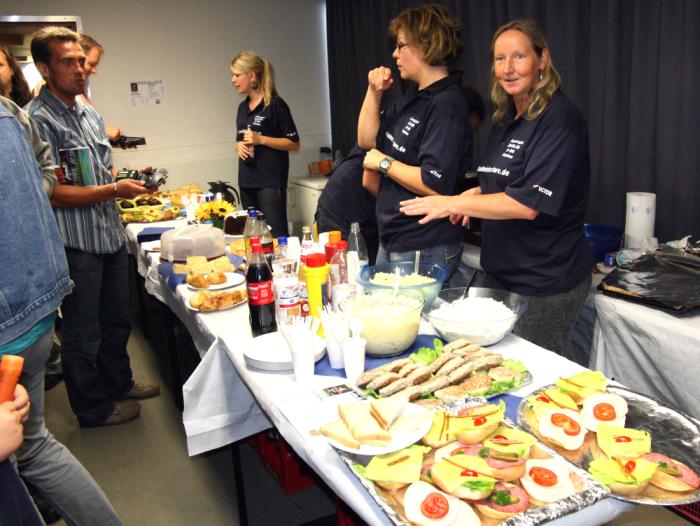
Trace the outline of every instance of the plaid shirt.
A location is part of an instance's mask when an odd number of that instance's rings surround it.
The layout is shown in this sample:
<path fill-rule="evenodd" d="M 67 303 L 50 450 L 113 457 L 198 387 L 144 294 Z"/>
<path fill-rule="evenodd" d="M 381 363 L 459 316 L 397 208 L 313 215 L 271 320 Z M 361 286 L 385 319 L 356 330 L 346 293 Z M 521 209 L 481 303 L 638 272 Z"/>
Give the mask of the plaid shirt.
<path fill-rule="evenodd" d="M 72 148 L 87 147 L 90 153 L 90 158 L 97 185 L 109 184 L 115 182 L 111 173 L 112 163 L 112 150 L 106 135 L 103 121 L 93 108 L 76 99 L 74 106 L 69 108 L 43 85 L 39 95 L 25 107 L 38 127 L 41 137 L 50 144 L 54 164 L 60 164 L 59 150 Z M 119 250 L 125 241 L 124 229 L 121 224 L 115 200 L 109 200 L 81 207 L 58 207 L 54 210 L 59 229 L 65 246 L 90 253 L 99 254 L 114 253 Z"/>

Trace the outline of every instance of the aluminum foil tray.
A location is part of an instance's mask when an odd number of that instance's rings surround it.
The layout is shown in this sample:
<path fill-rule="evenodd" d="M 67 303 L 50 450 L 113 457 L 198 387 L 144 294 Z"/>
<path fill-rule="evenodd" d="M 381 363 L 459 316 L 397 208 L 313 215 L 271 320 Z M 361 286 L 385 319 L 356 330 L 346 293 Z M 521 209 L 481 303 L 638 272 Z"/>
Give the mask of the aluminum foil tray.
<path fill-rule="evenodd" d="M 515 515 L 504 521 L 497 523 L 504 526 L 535 526 L 561 517 L 585 508 L 610 495 L 606 488 L 596 482 L 588 472 L 575 465 L 569 467 L 581 481 L 583 489 L 577 493 L 561 500 L 544 506 L 532 506 L 523 512 Z M 372 458 L 338 451 L 341 458 L 349 467 L 375 501 L 383 510 L 392 523 L 398 526 L 411 526 L 405 518 L 400 505 L 389 493 L 377 488 L 371 481 L 364 478 L 353 468 L 355 464 L 367 465 Z M 483 404 L 487 400 L 483 398 L 473 398 L 462 402 L 445 404 L 435 409 L 445 409 L 454 415 L 461 409 Z M 540 452 L 555 458 L 563 457 L 553 449 L 538 441 L 532 448 L 537 448 Z M 506 417 L 503 422 L 512 427 L 519 428 L 516 424 Z M 483 518 L 483 524 L 494 524 L 498 522 L 491 519 Z"/>
<path fill-rule="evenodd" d="M 685 464 L 697 473 L 700 468 L 700 423 L 678 410 L 673 409 L 653 398 L 616 384 L 609 384 L 606 391 L 620 396 L 627 400 L 628 410 L 625 427 L 647 430 L 652 436 L 652 451 L 661 453 Z M 629 496 L 610 494 L 614 498 L 633 503 L 655 505 L 674 505 L 687 504 L 700 501 L 700 488 L 692 492 L 677 493 L 664 490 L 650 484 L 641 494 Z M 591 447 L 595 442 L 595 433 L 589 432 L 581 449 L 571 453 L 557 446 L 551 447 L 579 468 L 587 469 L 593 458 Z M 517 413 L 517 423 L 524 429 L 542 440 L 534 429 L 526 407 L 528 398 L 538 395 L 550 385 L 533 392 L 521 401 Z"/>

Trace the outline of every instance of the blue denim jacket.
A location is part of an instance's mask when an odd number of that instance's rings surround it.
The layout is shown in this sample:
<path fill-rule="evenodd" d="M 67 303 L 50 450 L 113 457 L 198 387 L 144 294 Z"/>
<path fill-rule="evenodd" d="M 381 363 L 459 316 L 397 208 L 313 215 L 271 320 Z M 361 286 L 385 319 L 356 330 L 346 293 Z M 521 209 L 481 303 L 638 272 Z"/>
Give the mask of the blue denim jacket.
<path fill-rule="evenodd" d="M 32 151 L 25 131 L 9 111 L 0 105 L 0 260 L 2 267 L 0 274 L 0 346 L 15 339 L 57 308 L 63 297 L 71 292 L 72 287 L 63 246 L 53 213 L 44 190 L 41 171 Z"/>

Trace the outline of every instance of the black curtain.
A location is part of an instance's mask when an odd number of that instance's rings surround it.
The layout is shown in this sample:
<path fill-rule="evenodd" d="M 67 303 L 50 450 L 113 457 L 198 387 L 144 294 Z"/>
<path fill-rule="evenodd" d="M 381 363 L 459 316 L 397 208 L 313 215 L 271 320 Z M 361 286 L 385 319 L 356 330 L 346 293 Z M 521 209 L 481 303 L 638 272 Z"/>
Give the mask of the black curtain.
<path fill-rule="evenodd" d="M 563 79 L 562 89 L 586 116 L 590 131 L 592 182 L 587 221 L 624 227 L 626 192 L 635 191 L 655 192 L 657 196 L 655 234 L 662 242 L 690 234 L 700 238 L 700 146 L 693 131 L 699 124 L 700 112 L 694 99 L 700 95 L 700 0 L 464 0 L 441 2 L 451 9 L 462 23 L 464 83 L 476 89 L 486 102 L 490 68 L 490 42 L 494 31 L 509 20 L 524 17 L 535 19 L 546 34 L 552 58 Z M 378 65 L 395 66 L 391 54 L 394 46 L 387 36 L 388 23 L 403 9 L 425 3 L 405 0 L 327 0 L 327 23 L 332 131 L 334 148 L 347 153 L 356 141 L 357 116 L 367 87 L 367 72 Z M 490 126 L 488 121 L 479 132 L 482 144 Z"/>

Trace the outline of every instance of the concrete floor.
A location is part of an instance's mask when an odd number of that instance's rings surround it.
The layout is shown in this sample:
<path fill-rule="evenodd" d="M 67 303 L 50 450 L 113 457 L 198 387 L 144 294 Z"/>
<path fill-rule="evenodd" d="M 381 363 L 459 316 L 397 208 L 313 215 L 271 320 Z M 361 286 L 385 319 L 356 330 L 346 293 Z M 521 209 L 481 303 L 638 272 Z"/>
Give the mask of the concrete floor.
<path fill-rule="evenodd" d="M 166 375 L 148 340 L 135 327 L 129 345 L 132 367 L 138 380 L 159 382 L 163 391 L 159 397 L 143 401 L 141 417 L 125 425 L 88 429 L 79 428 L 70 409 L 63 382 L 48 392 L 46 399 L 46 419 L 48 427 L 60 441 L 66 444 L 98 481 L 126 526 L 237 525 L 239 521 L 230 450 L 226 448 L 191 458 L 187 454 L 180 412 L 174 405 Z M 261 464 L 252 448 L 246 444 L 242 449 L 243 472 L 246 479 L 246 497 L 250 525 L 296 525 L 316 520 L 334 513 L 336 503 L 326 489 L 311 488 L 287 495 Z M 617 518 L 609 526 L 637 526 L 659 524 L 666 526 L 684 526 L 688 522 L 661 507 L 642 506 Z"/>

